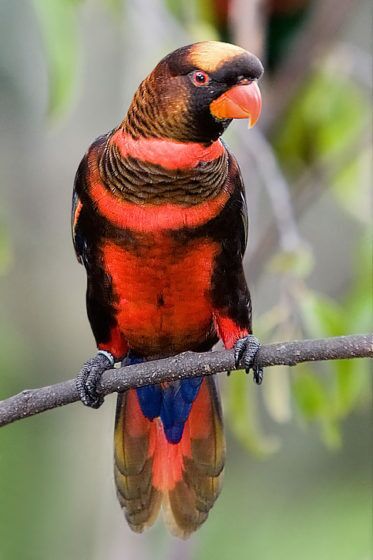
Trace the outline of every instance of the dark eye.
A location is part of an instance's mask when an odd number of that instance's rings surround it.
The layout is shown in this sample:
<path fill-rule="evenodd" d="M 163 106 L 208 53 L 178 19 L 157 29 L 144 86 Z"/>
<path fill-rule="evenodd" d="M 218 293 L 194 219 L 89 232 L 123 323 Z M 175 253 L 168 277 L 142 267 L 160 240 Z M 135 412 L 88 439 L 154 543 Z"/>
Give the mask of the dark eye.
<path fill-rule="evenodd" d="M 209 80 L 209 77 L 207 73 L 203 71 L 196 71 L 192 73 L 192 81 L 195 86 L 202 86 L 208 84 Z"/>

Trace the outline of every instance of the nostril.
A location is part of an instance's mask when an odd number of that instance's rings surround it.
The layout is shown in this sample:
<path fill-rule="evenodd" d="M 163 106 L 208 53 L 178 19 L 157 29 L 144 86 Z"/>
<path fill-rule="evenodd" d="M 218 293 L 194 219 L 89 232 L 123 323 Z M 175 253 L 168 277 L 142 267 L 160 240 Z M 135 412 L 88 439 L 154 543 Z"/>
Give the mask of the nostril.
<path fill-rule="evenodd" d="M 247 85 L 253 81 L 246 77 L 241 75 L 237 79 L 237 84 L 243 85 Z"/>

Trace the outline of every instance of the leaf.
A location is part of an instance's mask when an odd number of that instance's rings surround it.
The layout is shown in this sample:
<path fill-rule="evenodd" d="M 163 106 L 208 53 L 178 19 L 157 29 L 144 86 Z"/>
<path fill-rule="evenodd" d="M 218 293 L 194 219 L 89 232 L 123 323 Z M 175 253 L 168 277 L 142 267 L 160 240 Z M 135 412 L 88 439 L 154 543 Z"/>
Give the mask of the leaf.
<path fill-rule="evenodd" d="M 299 410 L 302 416 L 309 422 L 315 422 L 319 424 L 321 438 L 327 447 L 332 448 L 338 448 L 341 444 L 341 435 L 339 425 L 332 405 L 330 399 L 326 385 L 316 376 L 314 371 L 307 365 L 298 366 L 293 385 L 294 396 Z"/>
<path fill-rule="evenodd" d="M 184 3 L 177 0 L 164 0 L 165 4 L 167 8 L 173 15 L 175 17 L 181 22 L 185 22 L 185 8 L 183 4 Z"/>
<path fill-rule="evenodd" d="M 371 220 L 370 193 L 372 172 L 371 155 L 371 147 L 368 147 L 356 156 L 354 160 L 348 164 L 342 167 L 340 171 L 331 183 L 332 191 L 337 201 L 343 208 L 347 212 L 355 219 L 369 226 Z"/>
<path fill-rule="evenodd" d="M 291 409 L 290 390 L 289 367 L 266 368 L 265 375 L 265 383 L 263 383 L 263 400 L 267 411 L 272 419 L 279 423 L 285 423 L 291 420 L 292 413 Z"/>
<path fill-rule="evenodd" d="M 317 419 L 326 413 L 328 408 L 328 400 L 326 394 L 325 389 L 319 379 L 315 376 L 314 372 L 307 371 L 308 368 L 304 366 L 298 366 L 298 370 L 294 378 L 293 387 L 294 396 L 297 404 L 304 417 L 309 420 Z M 298 371 L 301 367 L 303 372 Z"/>
<path fill-rule="evenodd" d="M 368 232 L 361 240 L 355 254 L 355 258 L 352 264 L 356 280 L 352 288 L 345 298 L 344 308 L 348 317 L 350 332 L 370 332 L 372 325 L 372 313 L 371 304 L 366 304 L 372 301 L 372 283 L 373 273 L 372 250 L 372 241 Z"/>
<path fill-rule="evenodd" d="M 317 73 L 304 87 L 292 105 L 289 113 L 275 140 L 275 147 L 280 159 L 292 175 L 300 175 L 307 166 L 321 160 L 334 158 L 355 141 L 366 121 L 366 115 L 369 111 L 369 102 L 359 89 L 351 81 L 322 70 Z"/>
<path fill-rule="evenodd" d="M 36 12 L 40 23 L 44 45 L 47 61 L 49 80 L 49 97 L 48 110 L 49 114 L 54 116 L 61 112 L 66 106 L 71 97 L 77 74 L 77 61 L 79 57 L 77 19 L 77 8 L 80 3 L 80 0 L 33 0 Z"/>
<path fill-rule="evenodd" d="M 253 394 L 254 385 L 244 372 L 236 372 L 227 379 L 227 385 L 225 394 L 226 398 L 225 407 L 228 420 L 233 433 L 241 444 L 247 449 L 257 455 L 262 457 L 274 452 L 278 449 L 279 443 L 274 437 L 264 436 L 261 431 L 258 422 L 257 403 Z"/>
<path fill-rule="evenodd" d="M 322 439 L 329 446 L 337 446 L 341 444 L 340 421 L 355 408 L 362 399 L 371 398 L 371 392 L 368 360 L 338 360 L 323 364 L 323 383 L 315 376 L 316 368 L 312 368 L 312 372 L 305 379 L 297 375 L 294 384 L 294 392 L 300 411 L 307 420 L 318 421 L 320 425 Z M 370 246 L 365 240 L 357 254 L 355 266 L 357 277 L 352 288 L 342 302 L 338 303 L 329 298 L 305 289 L 299 299 L 299 306 L 307 335 L 313 337 L 335 336 L 357 332 L 368 332 L 371 328 L 371 311 L 367 303 L 371 298 L 371 279 Z"/>
<path fill-rule="evenodd" d="M 188 25 L 195 25 L 200 24 L 202 27 L 205 23 L 210 27 L 214 27 L 216 23 L 216 11 L 213 0 L 188 0 L 184 1 L 176 0 L 164 0 L 166 6 L 171 13 L 180 21 Z"/>
<path fill-rule="evenodd" d="M 337 449 L 341 447 L 342 443 L 342 436 L 340 426 L 334 419 L 327 416 L 322 418 L 320 423 L 321 425 L 321 438 L 324 443 L 328 448 L 333 449 Z"/>
<path fill-rule="evenodd" d="M 198 19 L 208 24 L 212 27 L 216 26 L 217 20 L 217 12 L 214 0 L 196 0 L 197 7 L 198 13 Z"/>
<path fill-rule="evenodd" d="M 330 298 L 307 289 L 305 289 L 302 293 L 299 299 L 299 307 L 304 325 L 306 329 L 307 336 L 317 338 L 329 336 L 338 336 L 350 332 L 348 324 L 348 319 L 343 307 Z"/>
<path fill-rule="evenodd" d="M 331 397 L 335 418 L 342 418 L 354 408 L 368 380 L 368 385 L 366 388 L 369 392 L 369 382 L 368 361 L 360 360 L 341 360 L 334 363 L 335 373 L 334 380 L 334 384 Z"/>

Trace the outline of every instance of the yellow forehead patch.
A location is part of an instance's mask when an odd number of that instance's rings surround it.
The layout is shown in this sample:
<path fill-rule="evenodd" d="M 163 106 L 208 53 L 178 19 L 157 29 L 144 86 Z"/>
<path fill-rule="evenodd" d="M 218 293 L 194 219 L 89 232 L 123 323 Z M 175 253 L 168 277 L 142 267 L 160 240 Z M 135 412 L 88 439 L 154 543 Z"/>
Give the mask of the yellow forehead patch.
<path fill-rule="evenodd" d="M 238 55 L 245 53 L 246 51 L 238 46 L 227 43 L 214 41 L 205 41 L 207 42 L 196 43 L 193 47 L 189 55 L 189 58 L 193 65 L 207 72 L 213 72 L 222 64 L 228 60 Z"/>

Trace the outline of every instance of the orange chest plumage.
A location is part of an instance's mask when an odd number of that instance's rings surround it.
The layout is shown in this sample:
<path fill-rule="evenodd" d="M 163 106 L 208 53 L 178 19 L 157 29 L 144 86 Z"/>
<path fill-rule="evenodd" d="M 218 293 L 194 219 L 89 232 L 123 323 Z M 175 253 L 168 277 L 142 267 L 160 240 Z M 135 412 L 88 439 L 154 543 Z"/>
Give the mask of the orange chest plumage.
<path fill-rule="evenodd" d="M 135 251 L 112 241 L 106 241 L 102 247 L 102 254 L 105 270 L 111 279 L 114 298 L 117 323 L 122 334 L 132 349 L 144 355 L 160 355 L 165 352 L 172 353 L 194 349 L 201 345 L 211 331 L 213 318 L 213 311 L 210 296 L 211 284 L 215 258 L 219 250 L 218 244 L 206 239 L 197 239 L 186 244 L 174 239 L 171 232 L 157 232 L 143 236 Z"/>
<path fill-rule="evenodd" d="M 97 212 L 120 234 L 102 237 L 100 250 L 104 270 L 110 281 L 115 312 L 116 338 L 122 337 L 129 348 L 143 356 L 157 356 L 198 349 L 214 337 L 213 309 L 211 299 L 211 289 L 216 258 L 221 249 L 219 243 L 204 235 L 195 235 L 196 231 L 221 213 L 231 195 L 229 183 L 218 194 L 210 199 L 191 205 L 173 203 L 166 200 L 163 204 L 134 203 L 114 193 L 104 185 L 95 159 L 91 156 L 90 162 L 89 193 Z M 132 239 L 126 242 L 126 231 Z"/>

